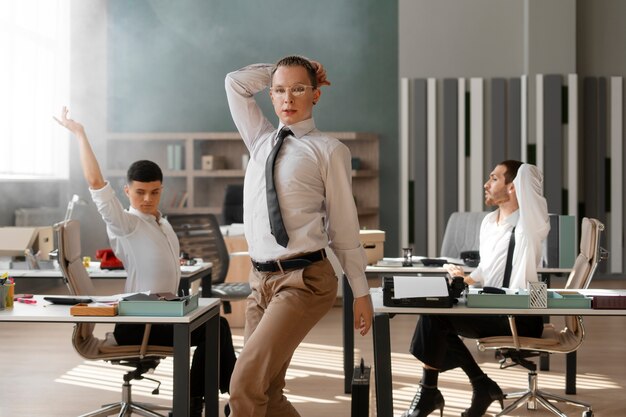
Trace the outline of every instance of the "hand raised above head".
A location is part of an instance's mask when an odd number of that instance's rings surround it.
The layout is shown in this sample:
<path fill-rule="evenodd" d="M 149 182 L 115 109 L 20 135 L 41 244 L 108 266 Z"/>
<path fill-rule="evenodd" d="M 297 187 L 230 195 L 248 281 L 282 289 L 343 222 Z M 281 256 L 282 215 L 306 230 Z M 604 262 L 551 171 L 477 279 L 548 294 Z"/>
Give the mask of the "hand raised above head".
<path fill-rule="evenodd" d="M 54 120 L 55 120 L 62 126 L 66 128 L 72 132 L 72 133 L 77 134 L 84 133 L 84 127 L 79 123 L 74 120 L 67 117 L 69 110 L 65 105 L 62 110 L 60 119 L 53 116 Z"/>

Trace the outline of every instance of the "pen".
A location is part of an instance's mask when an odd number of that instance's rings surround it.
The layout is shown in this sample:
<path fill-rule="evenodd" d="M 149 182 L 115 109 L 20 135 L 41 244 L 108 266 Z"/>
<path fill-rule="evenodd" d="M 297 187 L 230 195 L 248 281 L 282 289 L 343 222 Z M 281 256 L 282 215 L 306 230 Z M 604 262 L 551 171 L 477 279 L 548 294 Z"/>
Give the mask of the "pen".
<path fill-rule="evenodd" d="M 37 302 L 37 300 L 28 298 L 17 298 L 17 302 L 28 304 L 36 304 Z"/>

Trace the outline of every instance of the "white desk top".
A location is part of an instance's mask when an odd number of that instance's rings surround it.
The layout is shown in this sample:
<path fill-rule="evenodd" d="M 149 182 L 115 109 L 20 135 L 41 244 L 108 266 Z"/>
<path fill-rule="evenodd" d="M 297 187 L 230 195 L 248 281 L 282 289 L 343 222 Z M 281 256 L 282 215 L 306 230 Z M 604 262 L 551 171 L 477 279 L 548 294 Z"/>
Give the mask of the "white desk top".
<path fill-rule="evenodd" d="M 447 271 L 442 267 L 428 267 L 417 264 L 411 267 L 393 266 L 386 266 L 368 265 L 366 268 L 366 273 L 391 274 L 427 274 L 431 273 L 436 274 L 441 274 Z M 569 268 L 547 268 L 541 267 L 536 270 L 540 274 L 544 273 L 549 274 L 569 274 L 572 270 Z M 469 272 L 475 268 L 464 267 L 465 272 Z"/>
<path fill-rule="evenodd" d="M 121 323 L 126 322 L 139 323 L 190 323 L 212 308 L 220 305 L 220 300 L 215 298 L 199 298 L 199 307 L 186 315 L 177 317 L 131 316 L 72 316 L 69 312 L 71 306 L 54 304 L 47 301 L 43 300 L 43 295 L 33 297 L 37 300 L 37 304 L 28 304 L 15 302 L 13 307 L 0 310 L 0 322 L 46 322 L 69 323 L 85 322 L 92 323 Z"/>
<path fill-rule="evenodd" d="M 613 310 L 599 309 L 581 309 L 577 308 L 565 309 L 558 309 L 554 308 L 544 309 L 497 308 L 469 308 L 464 304 L 460 303 L 451 308 L 406 307 L 388 307 L 383 305 L 383 299 L 382 288 L 372 288 L 370 291 L 373 303 L 374 313 L 405 314 L 470 315 L 506 315 L 510 314 L 519 315 L 545 315 L 556 316 L 569 315 L 600 316 L 626 316 L 626 309 Z M 600 289 L 588 289 L 586 290 L 575 290 L 585 295 L 619 295 L 626 296 L 626 290 Z"/>
<path fill-rule="evenodd" d="M 48 277 L 52 278 L 56 277 L 61 278 L 62 276 L 60 269 L 33 269 L 27 270 L 18 269 L 16 270 L 8 270 L 9 276 L 16 278 L 21 277 L 29 277 L 33 278 L 42 277 Z M 118 278 L 125 279 L 127 275 L 126 270 L 112 270 L 100 269 L 100 262 L 90 262 L 90 265 L 87 270 L 91 278 Z M 191 266 L 181 266 L 181 273 L 183 277 L 187 277 L 197 273 L 208 269 L 212 267 L 212 262 L 204 262 Z"/>

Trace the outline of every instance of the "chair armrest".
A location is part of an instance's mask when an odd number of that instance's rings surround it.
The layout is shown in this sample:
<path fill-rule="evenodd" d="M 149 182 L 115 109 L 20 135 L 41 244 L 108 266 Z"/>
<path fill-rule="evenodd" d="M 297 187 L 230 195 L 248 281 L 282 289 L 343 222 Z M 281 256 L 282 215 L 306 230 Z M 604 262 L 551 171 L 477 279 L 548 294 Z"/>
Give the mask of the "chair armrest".
<path fill-rule="evenodd" d="M 511 315 L 508 315 L 508 319 L 514 344 L 516 349 L 518 350 L 521 348 L 521 344 L 519 338 L 518 332 L 516 327 L 515 316 Z"/>

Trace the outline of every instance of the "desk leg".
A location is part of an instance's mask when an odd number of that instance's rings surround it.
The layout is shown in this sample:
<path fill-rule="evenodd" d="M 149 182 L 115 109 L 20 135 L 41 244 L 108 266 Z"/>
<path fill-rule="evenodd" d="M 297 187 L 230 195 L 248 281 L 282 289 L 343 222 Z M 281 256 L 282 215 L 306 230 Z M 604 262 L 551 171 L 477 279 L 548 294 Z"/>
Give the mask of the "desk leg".
<path fill-rule="evenodd" d="M 343 293 L 343 302 L 342 306 L 343 310 L 343 327 L 344 349 L 344 393 L 351 393 L 351 383 L 353 378 L 354 364 L 354 350 L 353 303 L 354 297 L 350 286 L 345 275 L 343 275 L 342 283 Z"/>
<path fill-rule="evenodd" d="M 542 371 L 550 371 L 550 355 L 546 353 L 544 355 L 543 353 L 539 355 L 539 369 Z M 551 274 L 547 274 L 543 273 L 545 274 L 540 274 L 540 280 L 546 283 L 547 287 L 550 288 L 551 280 Z M 544 323 L 550 323 L 550 316 L 544 316 L 543 319 Z"/>
<path fill-rule="evenodd" d="M 209 272 L 202 276 L 201 281 L 201 297 L 204 298 L 212 298 L 212 270 L 209 270 Z"/>
<path fill-rule="evenodd" d="M 374 316 L 373 327 L 375 383 L 376 392 L 377 414 L 378 417 L 393 417 L 393 412 L 392 376 L 391 367 L 390 331 L 389 314 L 377 313 Z"/>
<path fill-rule="evenodd" d="M 219 416 L 219 398 L 218 394 L 219 384 L 219 376 L 220 372 L 219 367 L 220 363 L 219 358 L 219 347 L 220 343 L 219 339 L 220 331 L 220 315 L 216 314 L 208 320 L 204 327 L 206 344 L 204 377 L 205 379 L 205 391 L 204 395 L 205 401 L 205 416 Z"/>
<path fill-rule="evenodd" d="M 188 417 L 190 409 L 190 328 L 189 324 L 174 324 L 174 358 L 173 381 L 174 385 L 173 406 L 173 415 L 176 417 Z"/>
<path fill-rule="evenodd" d="M 577 365 L 577 351 L 566 354 L 566 380 L 565 393 L 569 395 L 576 395 L 576 387 Z"/>

